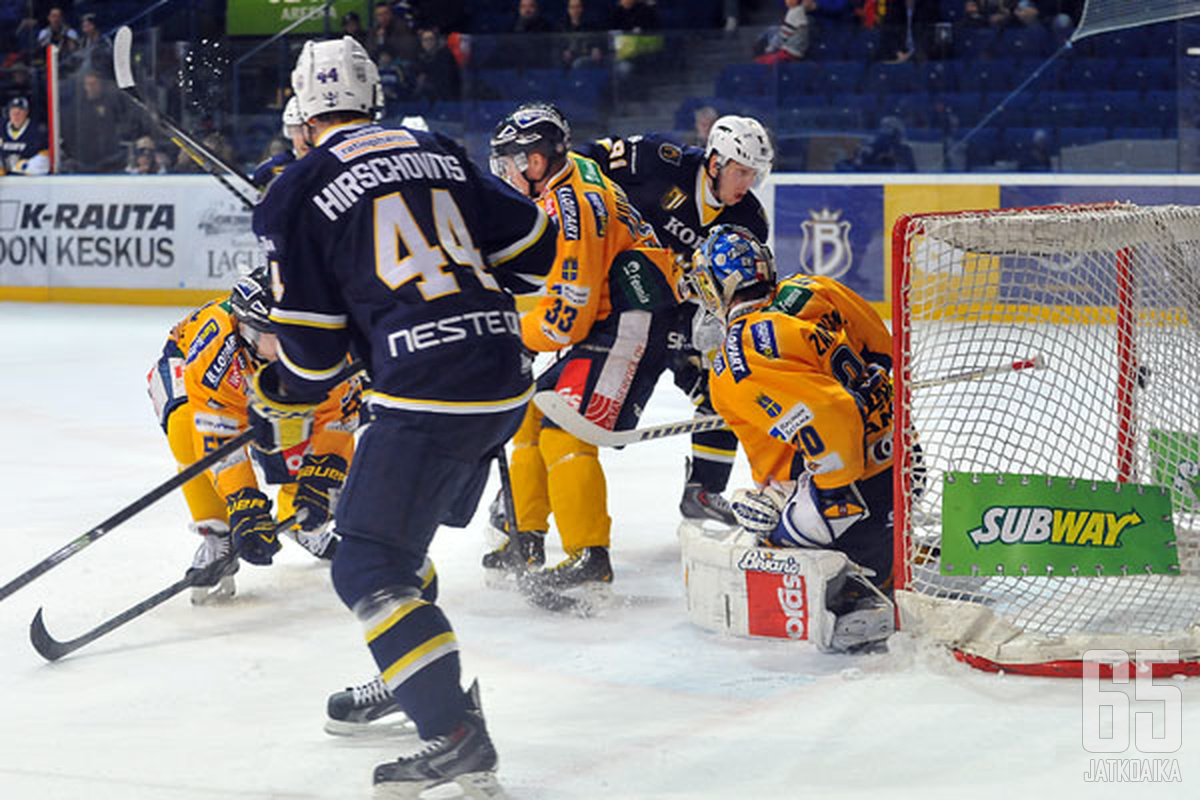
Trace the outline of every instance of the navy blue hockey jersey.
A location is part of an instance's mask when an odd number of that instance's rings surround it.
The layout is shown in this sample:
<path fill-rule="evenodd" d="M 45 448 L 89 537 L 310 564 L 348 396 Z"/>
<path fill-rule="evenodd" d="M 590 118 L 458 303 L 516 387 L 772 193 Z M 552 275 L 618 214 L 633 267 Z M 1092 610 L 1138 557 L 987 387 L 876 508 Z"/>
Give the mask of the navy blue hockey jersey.
<path fill-rule="evenodd" d="M 250 184 L 263 191 L 287 167 L 296 160 L 295 154 L 291 149 L 287 149 L 262 162 L 255 167 L 250 179 Z"/>
<path fill-rule="evenodd" d="M 319 146 L 281 173 L 254 212 L 254 230 L 265 244 L 272 267 L 276 302 L 270 316 L 280 340 L 281 373 L 287 393 L 301 400 L 317 397 L 338 380 L 348 353 L 367 360 L 372 386 L 366 400 L 378 408 L 455 414 L 490 413 L 519 407 L 529 399 L 532 385 L 529 360 L 523 353 L 512 293 L 536 292 L 554 260 L 557 230 L 543 210 L 494 177 L 479 171 L 457 145 L 440 135 L 361 124 L 335 126 L 323 134 Z"/>
<path fill-rule="evenodd" d="M 718 224 L 736 224 L 746 227 L 761 241 L 767 241 L 768 223 L 761 204 L 751 191 L 737 205 L 709 207 L 703 198 L 706 180 L 704 151 L 699 148 L 683 146 L 656 134 L 604 139 L 572 149 L 595 160 L 607 175 L 620 185 L 646 221 L 652 225 L 661 243 L 686 257 L 702 242 L 709 229 Z"/>
<path fill-rule="evenodd" d="M 30 160 L 40 155 L 48 154 L 48 140 L 45 127 L 30 120 L 19 129 L 14 129 L 6 120 L 0 128 L 0 175 L 6 172 L 17 174 L 25 173 Z M 45 174 L 49 166 L 48 161 L 43 169 L 37 170 L 36 174 Z"/>

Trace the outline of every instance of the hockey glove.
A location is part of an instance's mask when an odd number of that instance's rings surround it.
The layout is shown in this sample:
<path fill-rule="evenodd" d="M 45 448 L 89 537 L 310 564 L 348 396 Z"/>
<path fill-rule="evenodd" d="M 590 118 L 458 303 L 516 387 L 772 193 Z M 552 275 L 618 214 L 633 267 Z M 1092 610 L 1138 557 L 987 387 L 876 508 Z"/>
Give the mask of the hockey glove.
<path fill-rule="evenodd" d="M 281 548 L 275 532 L 275 521 L 271 514 L 271 500 L 257 488 L 246 487 L 227 497 L 227 508 L 234 545 L 240 557 L 249 563 L 257 565 L 270 565 L 274 554 Z"/>
<path fill-rule="evenodd" d="M 761 490 L 738 489 L 733 493 L 730 505 L 738 524 L 762 543 L 770 544 L 769 540 L 779 526 L 782 512 L 788 500 L 792 487 L 788 485 L 773 481 Z"/>
<path fill-rule="evenodd" d="M 282 394 L 277 374 L 278 362 L 273 362 L 258 370 L 255 374 L 250 387 L 251 395 L 248 412 L 250 426 L 254 433 L 254 445 L 261 450 L 273 452 L 290 448 L 300 444 L 310 438 L 317 404 L 289 402 Z"/>
<path fill-rule="evenodd" d="M 341 456 L 334 454 L 316 455 L 310 454 L 305 457 L 298 474 L 298 484 L 294 505 L 300 518 L 299 527 L 304 531 L 310 532 L 318 530 L 325 526 L 329 520 L 339 492 L 346 478 L 347 462 Z M 301 516 L 300 511 L 308 512 Z"/>
<path fill-rule="evenodd" d="M 793 546 L 827 548 L 849 528 L 860 520 L 869 517 L 869 511 L 855 483 L 830 489 L 821 489 L 813 482 L 811 473 L 805 473 L 797 480 L 795 491 L 788 500 L 781 516 L 781 525 L 770 538 L 772 544 L 779 546 Z"/>

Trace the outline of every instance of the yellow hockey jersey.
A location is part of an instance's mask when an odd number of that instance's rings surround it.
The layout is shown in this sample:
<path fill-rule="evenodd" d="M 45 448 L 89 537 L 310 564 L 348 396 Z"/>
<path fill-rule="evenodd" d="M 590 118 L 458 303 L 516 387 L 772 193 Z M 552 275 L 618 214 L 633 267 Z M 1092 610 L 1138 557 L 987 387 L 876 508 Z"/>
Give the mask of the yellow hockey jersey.
<path fill-rule="evenodd" d="M 819 276 L 795 276 L 780 283 L 769 305 L 731 322 L 711 367 L 710 391 L 715 409 L 732 427 L 746 451 L 755 481 L 786 480 L 798 474 L 797 456 L 813 473 L 817 487 L 831 489 L 876 475 L 891 465 L 892 396 L 890 374 L 882 381 L 866 381 L 870 364 L 891 371 L 891 336 L 878 314 L 865 300 L 833 279 Z"/>
<path fill-rule="evenodd" d="M 596 323 L 609 317 L 614 307 L 610 289 L 610 265 L 622 252 L 637 251 L 646 257 L 659 274 L 640 281 L 636 274 L 625 286 L 636 306 L 649 309 L 658 303 L 671 306 L 677 302 L 678 268 L 671 250 L 660 247 L 654 233 L 630 203 L 621 187 L 604 176 L 595 161 L 570 152 L 562 171 L 552 179 L 537 201 L 559 226 L 556 261 L 546 280 L 546 290 L 533 309 L 521 317 L 521 332 L 524 345 L 537 352 L 557 351 L 584 339 Z M 643 290 L 655 296 L 641 295 L 647 301 L 642 306 L 636 299 Z"/>
<path fill-rule="evenodd" d="M 193 425 L 194 452 L 199 455 L 210 452 L 227 440 L 245 430 L 248 424 L 248 382 L 253 371 L 243 344 L 235 332 L 232 311 L 227 301 L 213 301 L 201 307 L 173 327 L 170 337 L 183 355 L 183 381 Z M 356 379 L 337 387 L 317 409 L 313 436 L 305 442 L 281 453 L 267 454 L 260 462 L 269 483 L 286 483 L 293 479 L 307 453 L 336 454 L 350 461 L 354 447 L 353 435 L 361 402 L 361 388 Z M 224 498 L 245 487 L 257 487 L 257 481 L 244 448 L 215 466 L 210 472 L 215 488 Z"/>

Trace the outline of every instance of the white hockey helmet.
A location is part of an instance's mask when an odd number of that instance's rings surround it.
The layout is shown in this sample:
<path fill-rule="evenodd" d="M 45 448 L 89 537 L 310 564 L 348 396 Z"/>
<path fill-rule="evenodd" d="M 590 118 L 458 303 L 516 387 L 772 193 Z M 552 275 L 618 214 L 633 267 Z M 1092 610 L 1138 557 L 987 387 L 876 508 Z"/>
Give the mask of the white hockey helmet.
<path fill-rule="evenodd" d="M 706 163 L 714 153 L 718 155 L 718 167 L 723 166 L 727 161 L 732 160 L 756 171 L 755 185 L 761 184 L 769 174 L 773 165 L 774 151 L 766 131 L 760 122 L 750 117 L 729 115 L 718 118 L 712 125 L 707 141 L 705 152 Z"/>
<path fill-rule="evenodd" d="M 288 101 L 282 113 L 282 135 L 286 138 L 291 135 L 289 129 L 290 127 L 303 125 L 305 121 L 299 110 L 299 103 L 297 97 L 293 95 Z"/>
<path fill-rule="evenodd" d="M 419 115 L 404 116 L 400 123 L 402 127 L 412 130 L 425 131 L 430 131 L 428 124 L 424 117 Z"/>
<path fill-rule="evenodd" d="M 338 40 L 310 41 L 305 43 L 292 73 L 291 81 L 301 117 L 306 121 L 321 114 L 337 111 L 357 112 L 369 118 L 382 103 L 382 90 L 377 67 L 359 42 L 348 35 Z"/>

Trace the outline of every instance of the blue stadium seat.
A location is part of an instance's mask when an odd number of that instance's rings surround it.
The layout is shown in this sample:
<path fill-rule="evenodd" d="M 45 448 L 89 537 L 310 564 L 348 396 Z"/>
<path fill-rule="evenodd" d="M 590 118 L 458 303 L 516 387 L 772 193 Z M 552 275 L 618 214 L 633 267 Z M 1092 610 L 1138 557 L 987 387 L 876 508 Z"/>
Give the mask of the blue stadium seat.
<path fill-rule="evenodd" d="M 941 94 L 958 90 L 961 67 L 960 62 L 931 61 L 918 67 L 917 88 L 921 91 Z"/>
<path fill-rule="evenodd" d="M 1015 88 L 1014 67 L 1008 61 L 992 61 L 971 63 L 962 65 L 963 71 L 960 77 L 960 85 L 968 85 L 974 89 L 986 92 L 994 92 L 1007 91 Z"/>
<path fill-rule="evenodd" d="M 1073 87 L 1081 91 L 1106 91 L 1113 88 L 1113 79 L 1118 67 L 1117 61 L 1102 58 L 1076 59 L 1070 69 L 1070 77 Z"/>
<path fill-rule="evenodd" d="M 717 80 L 715 93 L 719 96 L 734 98 L 747 95 L 760 96 L 775 93 L 774 81 L 775 73 L 770 66 L 759 64 L 731 64 L 724 68 Z"/>
<path fill-rule="evenodd" d="M 881 43 L 881 33 L 877 30 L 860 30 L 855 33 L 848 43 L 846 49 L 846 57 L 850 60 L 858 61 L 862 63 L 871 63 L 879 60 L 879 55 Z"/>
<path fill-rule="evenodd" d="M 868 93 L 864 94 L 843 94 L 834 96 L 833 102 L 835 106 L 849 111 L 852 118 L 857 120 L 853 127 L 866 128 L 872 128 L 877 125 L 879 114 L 878 108 L 879 98 L 873 94 Z"/>
<path fill-rule="evenodd" d="M 849 37 L 841 33 L 841 29 L 832 27 L 810 25 L 810 33 L 809 48 L 806 55 L 810 59 L 823 62 L 842 61 L 849 58 Z"/>
<path fill-rule="evenodd" d="M 969 61 L 990 58 L 993 45 L 997 37 L 995 31 L 990 28 L 981 28 L 979 29 L 968 29 L 956 33 L 957 38 L 955 42 L 954 52 L 957 58 Z"/>
<path fill-rule="evenodd" d="M 815 93 L 824 89 L 823 82 L 824 67 L 810 62 L 795 62 L 778 65 L 778 77 L 779 95 L 781 102 L 788 98 Z"/>
<path fill-rule="evenodd" d="M 1011 27 L 1002 30 L 993 48 L 998 57 L 1006 59 L 1033 57 L 1044 57 L 1049 55 L 1053 47 L 1052 38 L 1045 27 L 1039 25 L 1028 27 Z"/>
<path fill-rule="evenodd" d="M 977 92 L 960 92 L 945 95 L 942 100 L 947 110 L 955 116 L 962 127 L 969 127 L 978 122 L 981 117 L 982 95 Z"/>
<path fill-rule="evenodd" d="M 1088 93 L 1084 92 L 1043 92 L 1038 97 L 1037 104 L 1046 111 L 1044 125 L 1058 127 L 1073 127 L 1077 125 L 1080 115 L 1086 112 L 1090 105 L 1090 99 Z"/>
<path fill-rule="evenodd" d="M 857 93 L 861 88 L 867 65 L 855 62 L 831 62 L 825 65 L 824 78 L 826 91 L 835 96 L 844 93 Z"/>
<path fill-rule="evenodd" d="M 605 103 L 609 100 L 610 72 L 608 67 L 590 67 L 572 69 L 565 74 L 565 79 L 561 85 L 563 92 L 572 99 L 582 104 L 592 107 Z"/>
<path fill-rule="evenodd" d="M 994 127 L 980 129 L 967 143 L 967 165 L 969 169 L 988 166 L 994 163 L 999 156 L 1000 130 Z"/>
<path fill-rule="evenodd" d="M 867 70 L 863 86 L 864 90 L 888 95 L 904 93 L 915 90 L 919 83 L 916 65 L 909 62 L 894 64 L 876 63 Z"/>
<path fill-rule="evenodd" d="M 1168 136 L 1173 135 L 1172 131 L 1178 130 L 1179 98 L 1175 91 L 1151 91 L 1145 93 L 1138 121 L 1148 125 L 1156 125 L 1167 129 Z"/>

